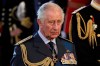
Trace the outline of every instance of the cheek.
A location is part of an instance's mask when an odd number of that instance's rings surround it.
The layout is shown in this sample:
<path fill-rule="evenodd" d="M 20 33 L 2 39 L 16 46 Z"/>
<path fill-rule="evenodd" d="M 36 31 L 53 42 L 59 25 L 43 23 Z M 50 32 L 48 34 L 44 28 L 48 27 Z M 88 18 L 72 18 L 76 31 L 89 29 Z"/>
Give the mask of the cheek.
<path fill-rule="evenodd" d="M 61 31 L 61 26 L 60 27 L 59 25 L 58 30 Z"/>
<path fill-rule="evenodd" d="M 50 33 L 51 28 L 49 26 L 45 26 L 45 24 L 42 29 L 43 29 L 43 30 L 46 34 Z"/>

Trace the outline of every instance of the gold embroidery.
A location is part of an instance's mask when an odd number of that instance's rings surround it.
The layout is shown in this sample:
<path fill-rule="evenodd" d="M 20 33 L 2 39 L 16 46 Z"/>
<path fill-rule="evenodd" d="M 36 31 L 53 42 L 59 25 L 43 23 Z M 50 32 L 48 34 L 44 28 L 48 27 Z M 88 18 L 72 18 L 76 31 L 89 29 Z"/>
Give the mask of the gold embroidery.
<path fill-rule="evenodd" d="M 89 19 L 86 26 L 85 22 L 86 23 L 82 17 L 80 13 L 78 13 L 76 14 L 77 20 L 77 25 L 78 37 L 83 40 L 87 38 L 89 39 L 89 43 L 91 47 L 92 46 L 94 49 L 94 45 L 95 43 L 97 47 L 96 34 L 94 30 L 93 25 L 94 21 L 93 23 L 92 19 Z M 84 31 L 83 28 L 81 26 L 81 18 L 84 25 L 84 29 L 85 29 Z M 91 18 L 93 18 L 92 14 L 90 17 Z M 84 36 L 81 35 L 83 32 Z"/>
<path fill-rule="evenodd" d="M 21 48 L 23 61 L 25 65 L 32 66 L 54 66 L 54 64 L 51 58 L 50 57 L 46 57 L 45 59 L 41 61 L 36 63 L 32 63 L 28 60 L 27 56 L 27 52 L 26 48 L 24 44 L 21 44 L 20 46 Z"/>
<path fill-rule="evenodd" d="M 94 30 L 96 30 L 97 26 L 96 24 L 94 24 L 94 20 L 91 20 L 95 18 L 91 14 L 90 17 L 91 19 L 88 20 L 87 25 L 80 13 L 76 13 L 76 18 L 77 18 L 77 31 L 78 31 L 78 37 L 83 40 L 85 40 L 86 38 L 88 38 L 88 40 L 91 47 L 94 48 L 94 45 L 96 45 L 97 46 L 96 34 Z M 70 28 L 69 28 L 69 38 L 71 41 L 74 41 L 72 40 L 72 24 L 71 23 L 72 23 L 72 17 L 70 21 Z M 80 25 L 83 24 L 83 27 Z M 99 35 L 97 35 L 97 38 Z M 83 36 L 83 35 L 85 35 Z M 72 16 L 73 17 L 73 16 Z M 82 21 L 81 20 L 82 20 Z"/>

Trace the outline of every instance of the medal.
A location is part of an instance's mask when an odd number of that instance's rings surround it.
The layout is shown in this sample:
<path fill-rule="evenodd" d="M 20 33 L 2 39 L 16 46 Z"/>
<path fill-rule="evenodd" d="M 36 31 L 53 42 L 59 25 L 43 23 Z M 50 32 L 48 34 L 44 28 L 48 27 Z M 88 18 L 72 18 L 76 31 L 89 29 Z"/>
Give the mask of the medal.
<path fill-rule="evenodd" d="M 56 58 L 56 54 L 54 53 L 54 49 L 52 53 L 53 58 L 54 59 L 52 59 L 54 63 L 56 63 L 58 59 Z"/>
<path fill-rule="evenodd" d="M 63 57 L 61 59 L 62 64 L 77 64 L 77 62 L 75 58 L 73 53 L 65 53 Z"/>
<path fill-rule="evenodd" d="M 97 26 L 98 25 L 93 23 L 93 30 L 96 30 Z"/>

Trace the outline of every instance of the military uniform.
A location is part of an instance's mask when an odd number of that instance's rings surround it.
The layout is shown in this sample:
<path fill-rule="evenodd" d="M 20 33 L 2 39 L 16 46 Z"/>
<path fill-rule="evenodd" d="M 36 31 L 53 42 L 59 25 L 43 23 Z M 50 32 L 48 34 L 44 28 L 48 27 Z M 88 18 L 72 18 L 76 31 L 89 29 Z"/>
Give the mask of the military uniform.
<path fill-rule="evenodd" d="M 13 50 L 13 45 L 15 42 L 15 38 L 14 40 L 15 36 L 12 36 L 11 33 L 13 29 L 13 24 L 16 29 L 16 26 L 24 32 L 23 34 L 22 32 L 20 38 L 19 36 L 20 39 L 25 38 L 26 35 L 27 37 L 27 33 L 29 36 L 30 32 L 32 34 L 33 33 L 33 29 L 27 29 L 21 25 L 20 26 L 20 22 L 17 20 L 13 19 L 12 14 L 12 13 L 14 10 L 14 8 L 23 0 L 13 0 L 7 1 L 9 0 L 0 0 L 0 23 L 1 21 L 3 25 L 2 26 L 0 29 L 0 59 L 1 63 L 0 61 L 0 66 L 6 66 L 10 65 L 10 61 L 12 56 Z M 34 13 L 33 15 L 34 11 L 34 7 L 33 2 L 34 4 L 33 0 L 29 0 L 27 1 L 25 0 L 25 1 L 28 5 L 27 7 L 26 5 L 27 11 L 26 17 L 27 16 L 32 17 L 30 19 L 34 20 Z M 17 30 L 16 33 L 18 32 Z"/>
<path fill-rule="evenodd" d="M 2 25 L 0 33 L 0 58 L 1 62 L 0 60 L 0 66 L 6 66 L 10 65 L 10 62 L 9 61 L 11 60 L 13 49 L 13 45 L 11 45 L 11 41 L 10 43 L 11 38 L 9 29 L 11 26 L 13 22 L 12 17 L 10 15 L 11 12 L 13 7 L 17 4 L 17 1 L 15 5 L 15 1 L 14 3 L 15 0 L 9 0 L 11 1 L 5 0 L 1 0 L 0 3 L 0 22 L 2 22 Z M 12 3 L 12 4 L 11 5 L 11 3 Z"/>
<path fill-rule="evenodd" d="M 89 2 L 90 4 L 90 0 L 68 0 L 68 5 L 67 6 L 65 20 L 66 18 L 64 26 L 64 30 L 68 36 L 69 30 L 69 25 L 71 17 L 71 13 L 75 10 L 83 6 L 88 4 Z"/>
<path fill-rule="evenodd" d="M 11 66 L 26 66 L 24 65 L 29 66 L 44 66 L 42 65 L 47 66 L 73 66 L 77 64 L 76 57 L 75 53 L 74 46 L 72 43 L 67 40 L 63 39 L 59 37 L 56 39 L 57 44 L 58 52 L 56 60 L 57 60 L 55 64 L 54 63 L 52 59 L 52 54 L 46 45 L 40 37 L 38 33 L 36 34 L 28 37 L 18 42 L 15 46 L 15 48 L 12 60 L 11 61 Z"/>
<path fill-rule="evenodd" d="M 73 40 L 73 42 L 75 45 L 77 58 L 78 60 L 78 65 L 81 66 L 92 66 L 90 65 L 95 66 L 100 66 L 100 17 L 99 19 L 100 15 L 100 9 L 98 9 L 93 1 L 92 1 L 90 5 L 86 6 L 84 6 L 76 10 L 72 13 L 72 17 L 70 26 L 69 37 L 72 42 Z"/>

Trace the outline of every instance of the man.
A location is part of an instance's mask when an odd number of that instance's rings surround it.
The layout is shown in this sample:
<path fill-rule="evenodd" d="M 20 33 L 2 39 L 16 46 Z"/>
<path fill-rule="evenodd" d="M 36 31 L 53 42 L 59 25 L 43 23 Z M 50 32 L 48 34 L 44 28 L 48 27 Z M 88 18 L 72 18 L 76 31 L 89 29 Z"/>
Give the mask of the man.
<path fill-rule="evenodd" d="M 72 17 L 70 26 L 69 37 L 72 42 L 73 40 L 73 42 L 75 45 L 77 58 L 78 62 L 78 66 L 100 66 L 100 17 L 99 19 L 100 15 L 100 0 L 92 0 L 90 4 L 90 5 L 82 7 L 76 10 L 72 13 Z"/>
<path fill-rule="evenodd" d="M 33 14 L 32 12 L 35 9 L 32 7 L 27 9 L 27 7 L 29 7 L 29 6 L 33 6 L 30 2 L 32 1 L 28 1 L 27 3 L 26 1 L 21 1 L 21 2 L 20 1 L 17 7 L 16 6 L 13 9 L 11 13 L 11 16 L 13 18 L 13 23 L 12 26 L 10 27 L 10 34 L 12 38 L 13 44 L 17 42 L 20 40 L 27 37 L 29 35 L 33 34 L 34 31 L 33 29 L 33 20 L 35 19 L 33 18 L 34 16 L 32 16 Z M 28 11 L 31 12 L 31 15 L 28 13 Z M 29 5 L 29 3 L 31 4 Z M 33 9 L 31 9 L 31 8 L 33 8 Z M 30 9 L 30 11 L 29 10 Z M 32 10 L 32 11 L 31 10 Z M 34 28 L 35 29 L 35 28 Z"/>
<path fill-rule="evenodd" d="M 66 10 L 66 14 L 64 27 L 63 27 L 65 32 L 66 32 L 67 37 L 68 39 L 69 30 L 69 26 L 71 17 L 71 13 L 75 10 L 81 7 L 90 3 L 90 0 L 68 0 L 68 4 Z"/>
<path fill-rule="evenodd" d="M 15 49 L 13 55 L 13 57 L 11 61 L 11 66 L 73 66 L 77 64 L 76 58 L 75 54 L 74 45 L 70 42 L 69 41 L 62 38 L 58 37 L 60 34 L 62 23 L 63 23 L 64 15 L 63 11 L 58 5 L 51 2 L 46 2 L 48 3 L 44 3 L 39 9 L 37 13 L 38 17 L 37 16 L 37 20 L 39 27 L 39 28 L 38 32 L 34 35 L 28 37 L 20 41 L 15 45 Z"/>
<path fill-rule="evenodd" d="M 15 6 L 19 3 L 16 2 L 16 0 L 9 0 L 11 1 L 5 0 L 0 0 L 0 20 L 1 24 L 0 25 L 1 25 L 0 32 L 0 57 L 1 55 L 0 60 L 0 66 L 9 66 L 10 65 L 10 61 L 12 56 L 13 50 L 12 39 L 10 35 L 10 31 L 9 30 L 13 22 L 12 18 L 11 18 L 10 14 L 14 6 Z"/>

